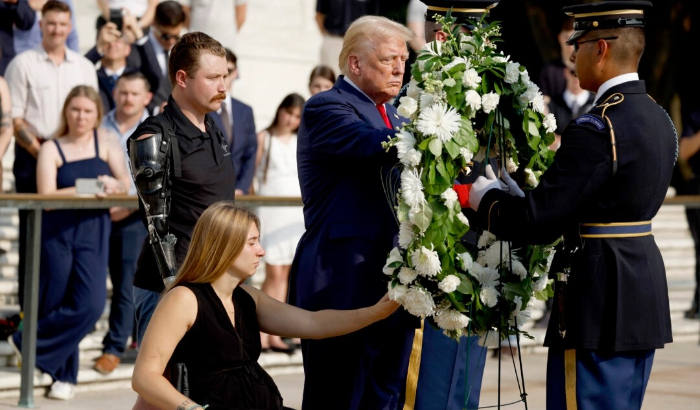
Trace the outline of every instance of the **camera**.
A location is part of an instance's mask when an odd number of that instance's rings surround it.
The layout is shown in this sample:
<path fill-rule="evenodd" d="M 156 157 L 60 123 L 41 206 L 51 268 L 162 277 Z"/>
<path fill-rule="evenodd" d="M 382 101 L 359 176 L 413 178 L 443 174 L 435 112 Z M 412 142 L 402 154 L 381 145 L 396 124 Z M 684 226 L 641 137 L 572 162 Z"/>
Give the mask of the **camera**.
<path fill-rule="evenodd" d="M 109 21 L 117 25 L 117 29 L 121 31 L 123 28 L 123 14 L 121 9 L 110 9 Z"/>

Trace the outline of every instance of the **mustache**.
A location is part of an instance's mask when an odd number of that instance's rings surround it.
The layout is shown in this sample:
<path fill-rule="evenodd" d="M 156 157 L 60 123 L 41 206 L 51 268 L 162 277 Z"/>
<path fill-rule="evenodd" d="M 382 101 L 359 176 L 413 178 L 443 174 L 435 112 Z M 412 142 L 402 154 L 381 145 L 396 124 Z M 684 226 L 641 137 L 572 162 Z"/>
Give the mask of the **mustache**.
<path fill-rule="evenodd" d="M 226 96 L 226 94 L 224 93 L 220 93 L 216 95 L 209 101 L 212 102 L 221 101 L 225 100 Z"/>

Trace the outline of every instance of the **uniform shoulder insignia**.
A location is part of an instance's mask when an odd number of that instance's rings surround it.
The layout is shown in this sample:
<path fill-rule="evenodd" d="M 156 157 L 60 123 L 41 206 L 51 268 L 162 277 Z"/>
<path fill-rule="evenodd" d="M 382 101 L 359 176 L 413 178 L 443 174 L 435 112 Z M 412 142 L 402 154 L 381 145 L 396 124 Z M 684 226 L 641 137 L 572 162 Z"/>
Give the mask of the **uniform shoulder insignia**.
<path fill-rule="evenodd" d="M 574 120 L 577 125 L 580 125 L 584 123 L 589 123 L 596 127 L 599 131 L 605 128 L 605 124 L 601 121 L 601 119 L 593 115 L 589 114 L 585 114 L 578 117 Z"/>

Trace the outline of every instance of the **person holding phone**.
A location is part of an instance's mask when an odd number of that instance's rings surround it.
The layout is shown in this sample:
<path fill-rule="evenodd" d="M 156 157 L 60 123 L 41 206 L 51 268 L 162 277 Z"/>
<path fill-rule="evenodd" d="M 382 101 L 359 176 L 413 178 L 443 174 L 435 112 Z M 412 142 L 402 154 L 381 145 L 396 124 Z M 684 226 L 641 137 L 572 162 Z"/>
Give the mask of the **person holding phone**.
<path fill-rule="evenodd" d="M 50 375 L 54 381 L 48 394 L 49 398 L 68 400 L 73 398 L 79 364 L 79 343 L 93 328 L 103 311 L 106 298 L 106 280 L 110 229 L 111 223 L 108 209 L 88 210 L 56 210 L 44 211 L 42 227 L 42 241 L 37 332 L 36 366 L 42 371 Z M 95 194 L 100 197 L 115 193 L 126 193 L 130 182 L 119 140 L 110 132 L 99 127 L 103 113 L 99 95 L 93 87 L 80 85 L 72 88 L 63 106 L 57 137 L 50 143 L 43 144 L 39 150 L 37 170 L 37 186 L 39 194 L 76 195 L 76 179 L 91 178 L 94 186 L 102 184 L 104 191 Z M 16 332 L 7 340 L 16 348 L 21 346 L 22 332 Z"/>

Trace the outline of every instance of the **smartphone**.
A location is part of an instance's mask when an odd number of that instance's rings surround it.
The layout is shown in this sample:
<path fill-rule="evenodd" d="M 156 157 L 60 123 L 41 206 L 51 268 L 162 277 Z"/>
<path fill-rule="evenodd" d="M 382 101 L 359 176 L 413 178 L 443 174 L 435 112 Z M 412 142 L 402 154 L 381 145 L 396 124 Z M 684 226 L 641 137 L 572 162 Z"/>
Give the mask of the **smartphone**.
<path fill-rule="evenodd" d="M 77 178 L 75 185 L 77 194 L 92 194 L 103 193 L 105 189 L 103 182 L 98 180 L 94 178 Z"/>
<path fill-rule="evenodd" d="M 110 12 L 109 21 L 115 23 L 117 27 L 118 30 L 122 31 L 123 27 L 123 19 L 122 10 L 120 9 L 110 9 Z"/>

